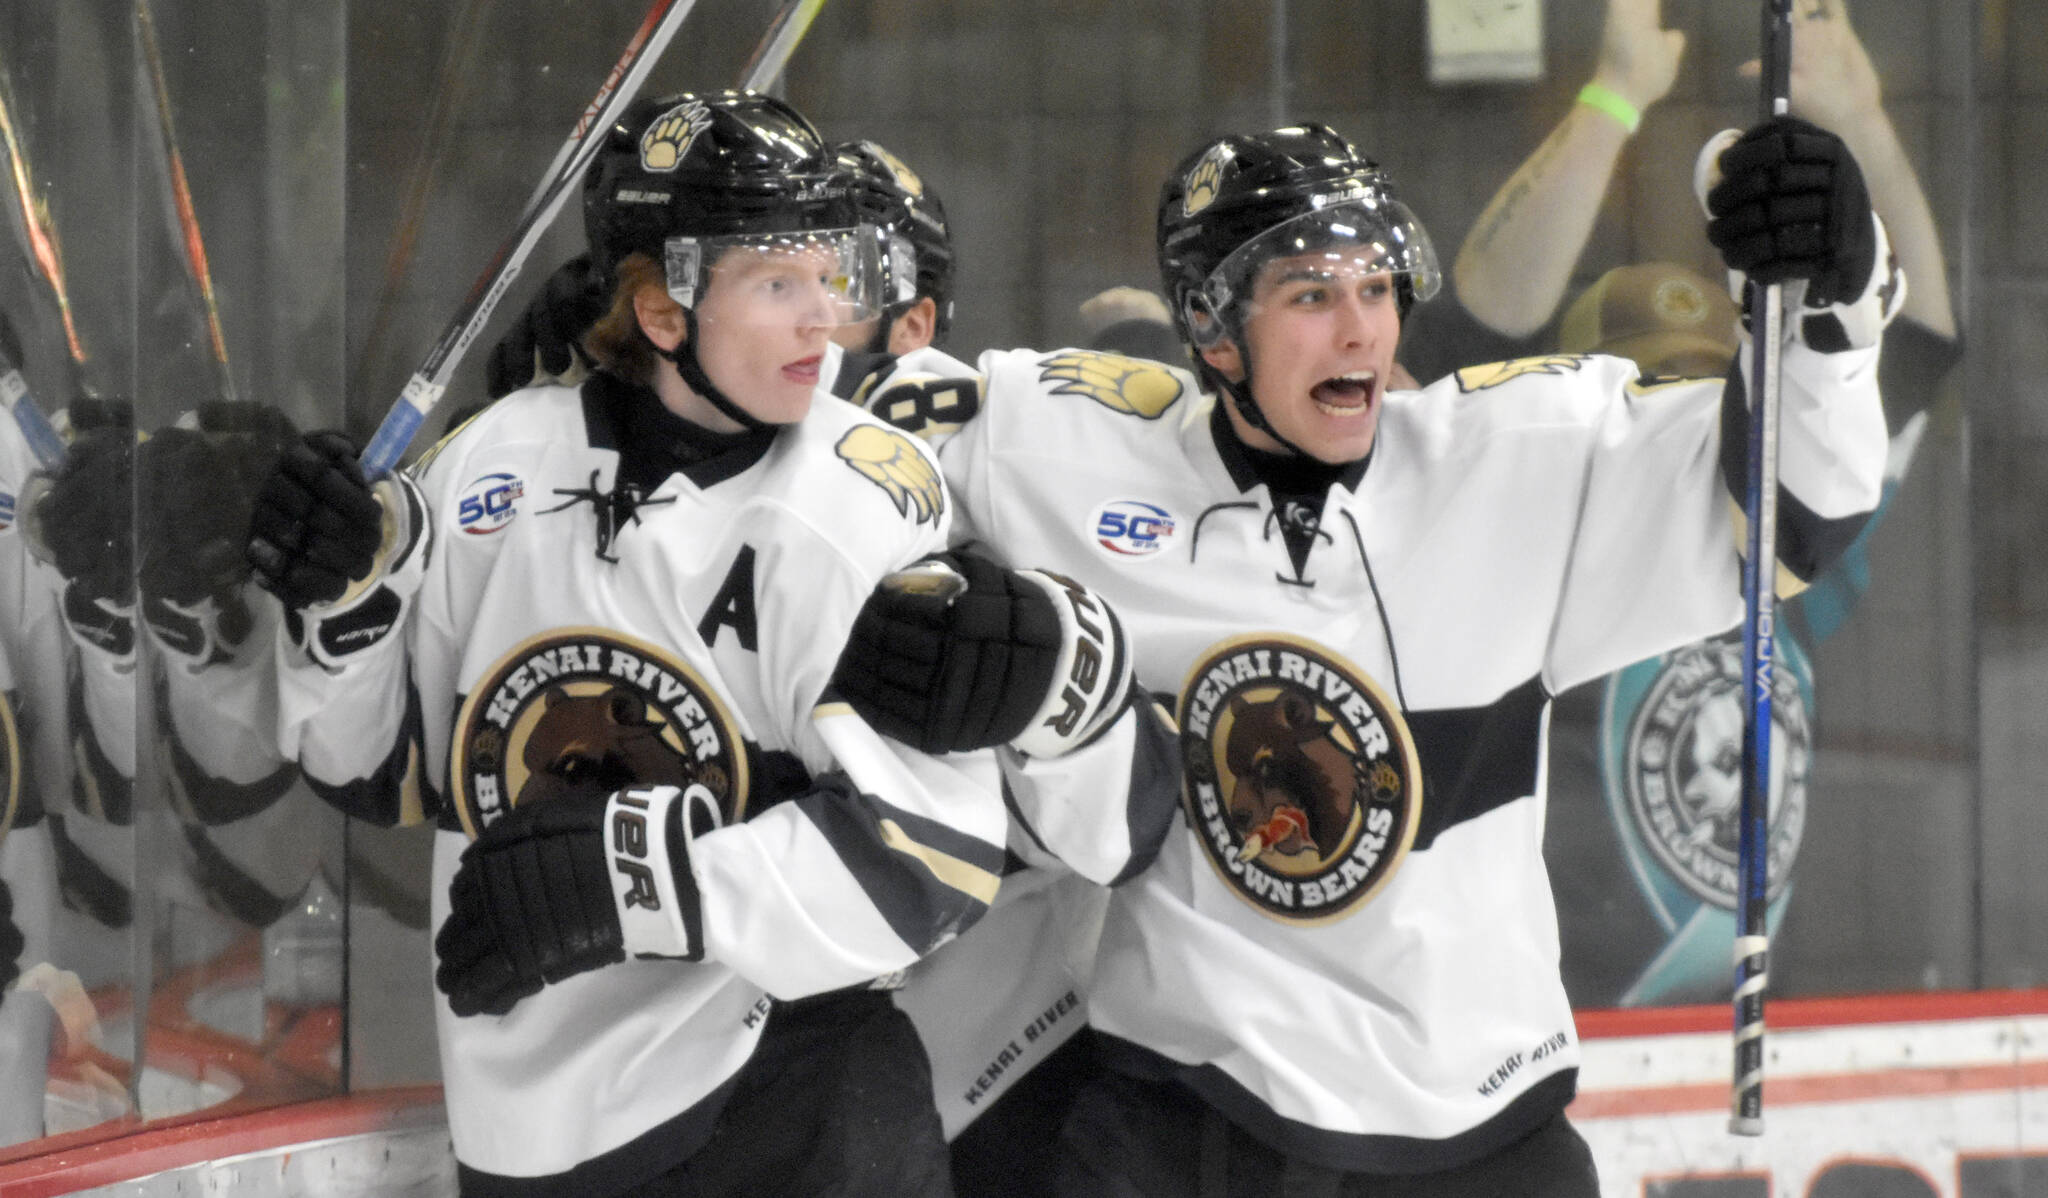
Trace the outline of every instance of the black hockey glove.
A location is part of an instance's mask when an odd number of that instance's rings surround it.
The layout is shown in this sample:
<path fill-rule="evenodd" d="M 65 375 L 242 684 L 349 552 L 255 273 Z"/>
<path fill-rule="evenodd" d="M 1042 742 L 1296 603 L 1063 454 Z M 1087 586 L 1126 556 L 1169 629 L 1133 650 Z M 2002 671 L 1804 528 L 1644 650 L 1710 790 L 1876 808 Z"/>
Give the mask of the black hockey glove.
<path fill-rule="evenodd" d="M 0 994 L 12 987 L 20 972 L 20 957 L 25 947 L 25 938 L 14 921 L 11 892 L 5 880 L 0 878 Z"/>
<path fill-rule="evenodd" d="M 588 790 L 515 807 L 488 826 L 464 852 L 450 888 L 451 912 L 436 936 L 436 983 L 457 1016 L 502 1015 L 545 985 L 634 956 L 702 959 L 702 936 L 697 890 L 689 865 L 690 841 L 718 826 L 718 808 L 708 789 L 692 785 L 631 788 L 607 795 Z"/>
<path fill-rule="evenodd" d="M 340 432 L 316 431 L 285 447 L 283 455 L 255 492 L 245 551 L 259 583 L 294 610 L 339 598 L 353 580 L 369 574 L 383 538 L 383 513 L 362 473 L 355 445 Z"/>
<path fill-rule="evenodd" d="M 539 294 L 518 316 L 490 352 L 486 365 L 486 387 L 493 400 L 527 387 L 553 383 L 572 384 L 581 380 L 590 365 L 580 346 L 580 337 L 605 314 L 607 298 L 587 253 L 568 260 L 550 275 Z"/>
<path fill-rule="evenodd" d="M 296 436 L 285 418 L 253 404 L 214 404 L 202 406 L 199 429 L 172 427 L 153 434 L 138 450 L 140 580 L 144 595 L 184 606 L 230 594 L 250 576 L 246 543 L 256 494 Z"/>
<path fill-rule="evenodd" d="M 1132 689 L 1129 657 L 1115 615 L 1101 599 L 1069 580 L 1039 571 L 1013 571 L 972 553 L 958 552 L 939 555 L 882 581 L 857 615 L 832 686 L 876 731 L 930 753 L 956 752 L 1006 744 L 1036 756 L 1053 756 L 1076 747 L 1113 719 Z"/>
<path fill-rule="evenodd" d="M 1745 132 L 1719 156 L 1720 181 L 1707 191 L 1705 201 L 1710 217 L 1707 234 L 1730 268 L 1764 284 L 1808 279 L 1807 302 L 1816 307 L 1854 299 L 1863 292 L 1875 269 L 1878 245 L 1871 204 L 1861 170 L 1839 136 L 1798 118 L 1780 115 Z"/>
<path fill-rule="evenodd" d="M 132 594 L 133 577 L 135 433 L 131 426 L 109 425 L 85 429 L 75 437 L 60 468 L 37 491 L 29 515 L 31 539 L 36 548 L 70 584 L 75 597 L 89 600 L 116 599 L 126 602 Z"/>

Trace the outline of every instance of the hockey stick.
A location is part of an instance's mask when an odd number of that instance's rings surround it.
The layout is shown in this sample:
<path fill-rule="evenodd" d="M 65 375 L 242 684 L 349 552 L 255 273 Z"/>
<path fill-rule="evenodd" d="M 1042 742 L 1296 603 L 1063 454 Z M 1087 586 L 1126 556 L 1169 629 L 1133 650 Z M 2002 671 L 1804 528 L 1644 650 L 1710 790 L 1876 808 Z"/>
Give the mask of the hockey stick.
<path fill-rule="evenodd" d="M 423 118 L 417 122 L 421 135 L 407 174 L 407 183 L 368 332 L 351 378 L 368 379 L 372 365 L 383 360 L 384 345 L 395 315 L 400 288 L 414 256 L 438 169 L 445 157 L 455 114 L 465 100 L 482 38 L 478 35 L 493 0 L 466 0 L 453 19 Z"/>
<path fill-rule="evenodd" d="M 754 52 L 741 71 L 739 89 L 744 90 L 765 91 L 777 81 L 826 0 L 787 0 Z"/>
<path fill-rule="evenodd" d="M 1762 1106 L 1764 1014 L 1768 951 L 1767 902 L 1775 650 L 1775 603 L 1781 335 L 1784 316 L 1780 285 L 1746 284 L 1754 332 L 1749 390 L 1754 399 L 1750 413 L 1745 511 L 1748 542 L 1743 581 L 1745 602 L 1744 641 L 1746 694 L 1739 846 L 1739 932 L 1734 945 L 1734 1061 L 1729 1129 L 1732 1134 L 1762 1135 Z M 1791 0 L 1765 0 L 1762 9 L 1762 118 L 1766 121 L 1789 111 L 1791 52 Z"/>
<path fill-rule="evenodd" d="M 397 465 L 430 410 L 441 397 L 468 347 L 478 336 L 550 223 L 579 181 L 604 140 L 604 133 L 630 102 L 696 0 L 656 0 L 522 210 L 516 227 L 472 288 L 384 418 L 361 457 L 365 478 L 378 479 Z"/>
<path fill-rule="evenodd" d="M 433 404 L 438 401 L 468 345 L 478 335 L 547 226 L 600 148 L 604 133 L 628 103 L 695 0 L 659 0 L 555 160 L 522 213 L 519 226 L 486 273 L 373 436 L 362 459 L 365 476 L 374 480 L 395 467 Z M 808 30 L 825 0 L 788 0 L 769 27 L 743 73 L 741 88 L 757 90 L 773 83 Z"/>
<path fill-rule="evenodd" d="M 203 239 L 176 136 L 158 41 L 148 0 L 136 0 L 134 5 L 141 65 L 152 92 L 160 150 L 169 188 L 171 214 L 190 280 L 194 285 L 207 329 L 222 399 L 233 403 L 237 397 Z"/>
<path fill-rule="evenodd" d="M 26 159 L 13 117 L 15 106 L 6 74 L 0 71 L 0 134 L 8 159 L 9 183 L 8 193 L 14 231 L 31 268 L 44 279 L 54 297 L 74 366 L 82 368 L 85 352 L 74 323 L 55 234 L 45 207 L 37 202 Z M 0 403 L 13 417 L 38 463 L 46 470 L 54 469 L 65 457 L 65 445 L 30 392 L 21 371 L 22 351 L 11 326 L 0 316 Z"/>

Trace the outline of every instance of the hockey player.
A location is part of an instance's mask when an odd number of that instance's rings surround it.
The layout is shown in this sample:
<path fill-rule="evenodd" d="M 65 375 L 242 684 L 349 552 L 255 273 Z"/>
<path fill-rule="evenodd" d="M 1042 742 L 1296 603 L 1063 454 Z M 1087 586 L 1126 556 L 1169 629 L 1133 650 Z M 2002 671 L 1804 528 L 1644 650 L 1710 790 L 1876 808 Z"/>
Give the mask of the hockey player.
<path fill-rule="evenodd" d="M 877 231 L 884 274 L 884 307 L 874 318 L 835 331 L 833 340 L 851 352 L 900 355 L 945 343 L 952 319 L 953 250 L 949 226 L 939 197 L 897 156 L 873 141 L 857 140 L 840 144 L 836 149 L 841 166 L 854 177 L 865 215 Z"/>
<path fill-rule="evenodd" d="M 1056 1132 L 1091 1057 L 1084 1036 L 1086 979 L 1104 899 L 1098 884 L 1135 872 L 1150 860 L 1173 808 L 1170 792 L 1128 787 L 1130 769 L 1160 771 L 1172 745 L 1161 745 L 1151 704 L 1130 704 L 1130 718 L 1106 729 L 1086 755 L 1009 759 L 1010 798 L 1017 806 L 999 901 L 971 933 L 918 964 L 894 996 L 916 1027 L 931 1063 L 935 1100 L 952 1152 L 954 1185 L 963 1198 L 991 1195 L 1019 1198 L 1042 1192 L 1044 1145 Z M 942 436 L 972 413 L 977 388 L 961 383 L 971 368 L 940 351 L 952 316 L 952 247 L 939 199 L 907 165 L 876 143 L 855 141 L 837 147 L 839 166 L 852 177 L 863 215 L 876 229 L 884 302 L 877 317 L 837 328 L 820 369 L 823 385 L 857 403 L 885 375 L 892 382 L 888 407 L 875 413 L 920 436 Z M 584 335 L 590 305 L 574 298 L 588 264 L 580 257 L 560 268 L 492 351 L 490 384 L 580 370 L 581 353 L 569 344 Z M 1092 791 L 1135 790 L 1146 799 L 1128 808 L 1090 800 L 1084 811 L 1048 814 L 1034 810 L 1039 794 L 1075 792 L 1075 779 L 1098 767 L 1107 771 Z M 1026 583 L 985 604 L 992 625 L 1006 629 L 1054 620 L 1045 588 Z M 1005 660 L 1053 672 L 1049 654 L 1015 654 L 1004 647 Z M 955 718 L 975 718 L 984 712 L 980 696 L 961 695 Z"/>
<path fill-rule="evenodd" d="M 826 386 L 857 384 L 883 355 L 901 355 L 944 343 L 951 324 L 953 253 L 950 231 L 940 199 L 903 160 L 875 142 L 857 139 L 834 148 L 841 169 L 849 175 L 861 214 L 874 231 L 880 272 L 878 313 L 832 329 L 824 377 Z M 604 311 L 606 298 L 587 254 L 570 259 L 552 273 L 537 296 L 502 335 L 486 359 L 486 393 L 493 400 L 522 387 L 550 383 L 574 385 L 588 373 L 589 359 L 581 340 Z M 842 350 L 863 355 L 852 372 L 837 369 Z"/>
<path fill-rule="evenodd" d="M 940 448 L 963 526 L 1010 559 L 1062 570 L 1108 598 L 1124 619 L 1141 681 L 1176 690 L 1184 817 L 1149 870 L 1113 891 L 1089 1003 L 1109 1068 L 1084 1091 L 1053 1156 L 1067 1195 L 1596 1194 L 1593 1161 L 1562 1112 L 1574 1093 L 1579 1048 L 1558 972 L 1557 929 L 1542 857 L 1544 724 L 1550 695 L 1637 658 L 1732 625 L 1742 611 L 1730 500 L 1741 493 L 1746 402 L 1739 369 L 1722 382 L 1649 383 L 1622 359 L 1560 355 L 1463 370 L 1418 393 L 1388 387 L 1404 313 L 1440 285 L 1431 244 L 1382 171 L 1327 127 L 1220 138 L 1182 162 L 1163 188 L 1157 233 L 1164 287 L 1205 383 L 1149 363 L 1072 351 L 992 353 L 979 360 L 980 411 Z M 1834 137 L 1783 119 L 1752 130 L 1719 156 L 1709 230 L 1730 268 L 1794 286 L 1785 353 L 1780 562 L 1806 579 L 1854 536 L 1877 499 L 1886 446 L 1872 364 L 1903 290 L 1852 158 Z M 974 747 L 950 714 L 996 656 L 957 612 L 1001 571 L 948 605 L 928 595 L 880 591 L 862 614 L 864 659 L 841 686 L 877 727 L 933 749 Z"/>
<path fill-rule="evenodd" d="M 347 445 L 316 436 L 290 455 L 259 503 L 251 549 L 259 574 L 295 613 L 283 679 L 286 741 L 330 798 L 372 818 L 396 818 L 395 782 L 417 766 L 446 796 L 435 853 L 439 1043 L 464 1194 L 949 1194 L 923 1052 L 886 992 L 865 988 L 972 924 L 996 893 L 1006 820 L 987 757 L 942 761 L 883 742 L 842 707 L 819 706 L 848 624 L 878 578 L 945 543 L 952 507 L 928 452 L 908 436 L 817 390 L 828 332 L 873 311 L 875 264 L 848 182 L 808 121 L 779 101 L 747 92 L 642 100 L 610 134 L 586 185 L 586 229 L 612 299 L 589 339 L 599 368 L 580 386 L 518 391 L 466 423 L 385 495 L 383 518 Z"/>

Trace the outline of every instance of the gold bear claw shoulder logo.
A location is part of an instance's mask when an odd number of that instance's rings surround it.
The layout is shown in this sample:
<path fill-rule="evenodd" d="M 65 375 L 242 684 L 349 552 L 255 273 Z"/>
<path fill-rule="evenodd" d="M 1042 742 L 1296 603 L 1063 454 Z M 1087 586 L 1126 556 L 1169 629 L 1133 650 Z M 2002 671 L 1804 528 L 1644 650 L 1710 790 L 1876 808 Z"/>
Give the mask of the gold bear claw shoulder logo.
<path fill-rule="evenodd" d="M 864 424 L 849 430 L 836 445 L 837 453 L 850 467 L 888 494 L 900 514 L 919 524 L 936 523 L 945 510 L 945 494 L 938 470 L 907 434 L 894 429 Z"/>
<path fill-rule="evenodd" d="M 1588 360 L 1588 355 L 1572 354 L 1554 354 L 1521 358 L 1460 369 L 1455 373 L 1461 391 L 1469 393 L 1500 386 L 1524 376 L 1543 374 L 1562 375 L 1580 370 Z"/>
<path fill-rule="evenodd" d="M 451 746 L 451 796 L 462 827 L 472 839 L 511 808 L 568 794 L 596 795 L 636 785 L 703 785 L 717 801 L 724 824 L 746 816 L 749 780 L 748 757 L 739 725 L 705 679 L 670 650 L 612 631 L 587 626 L 552 629 L 515 646 L 484 672 L 461 705 Z"/>
<path fill-rule="evenodd" d="M 1042 359 L 1040 382 L 1059 382 L 1052 395 L 1082 395 L 1113 410 L 1151 420 L 1157 419 L 1181 397 L 1184 385 L 1176 375 L 1159 363 L 1097 351 L 1074 350 Z"/>
<path fill-rule="evenodd" d="M 1178 708 L 1184 775 L 1183 799 L 1190 827 L 1223 884 L 1245 902 L 1275 920 L 1304 926 L 1352 915 L 1392 879 L 1414 841 L 1423 808 L 1423 777 L 1413 739 L 1396 705 L 1357 667 L 1308 640 L 1274 633 L 1227 639 L 1202 653 L 1183 688 Z"/>
<path fill-rule="evenodd" d="M 641 137 L 639 147 L 641 165 L 647 171 L 657 173 L 672 172 L 677 168 L 696 139 L 711 123 L 708 108 L 702 100 L 691 100 L 677 105 L 658 117 Z"/>

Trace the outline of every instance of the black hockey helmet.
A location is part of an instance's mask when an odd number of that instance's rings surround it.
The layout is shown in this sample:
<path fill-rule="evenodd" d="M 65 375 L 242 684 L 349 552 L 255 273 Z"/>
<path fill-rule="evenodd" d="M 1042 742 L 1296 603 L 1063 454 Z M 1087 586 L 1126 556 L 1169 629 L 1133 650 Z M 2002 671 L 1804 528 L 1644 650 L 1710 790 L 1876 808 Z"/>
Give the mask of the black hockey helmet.
<path fill-rule="evenodd" d="M 806 263 L 822 252 L 821 276 L 831 304 L 820 318 L 853 324 L 876 314 L 880 272 L 873 229 L 864 222 L 852 178 L 809 120 L 780 99 L 749 91 L 721 91 L 637 100 L 608 132 L 585 181 L 585 224 L 592 262 L 607 291 L 617 286 L 619 264 L 637 251 L 661 265 L 667 292 L 683 309 L 689 333 L 668 356 L 691 388 L 745 428 L 766 428 L 708 377 L 698 356 L 699 305 L 722 255 L 735 248 L 800 256 Z M 740 316 L 773 312 L 778 320 L 794 312 L 782 299 L 796 292 L 749 292 Z"/>
<path fill-rule="evenodd" d="M 1228 338 L 1237 342 L 1246 364 L 1247 378 L 1233 382 L 1195 352 L 1196 369 L 1206 383 L 1226 395 L 1246 422 L 1299 453 L 1265 418 L 1253 398 L 1250 380 L 1251 356 L 1242 336 L 1259 270 L 1269 261 L 1323 251 L 1392 274 L 1399 315 L 1404 318 L 1415 300 L 1430 298 L 1440 287 L 1441 274 L 1431 242 L 1413 214 L 1395 196 L 1391 181 L 1379 165 L 1325 125 L 1311 124 L 1216 139 L 1184 159 L 1163 185 L 1157 219 L 1157 245 L 1163 288 L 1179 332 L 1198 351 Z"/>
<path fill-rule="evenodd" d="M 840 166 L 851 174 L 864 221 L 877 227 L 883 268 L 883 304 L 892 311 L 919 298 L 932 298 L 937 312 L 936 338 L 942 339 L 951 324 L 954 252 L 943 205 L 921 178 L 897 156 L 873 141 L 855 140 L 837 146 Z"/>
<path fill-rule="evenodd" d="M 622 259 L 637 250 L 668 268 L 670 293 L 686 307 L 692 306 L 714 255 L 703 251 L 712 239 L 857 228 L 863 221 L 850 179 L 811 122 L 781 99 L 753 92 L 724 91 L 643 98 L 635 102 L 609 131 L 584 183 L 585 228 L 594 266 L 609 283 Z M 677 277 L 686 266 L 693 277 Z"/>
<path fill-rule="evenodd" d="M 1164 292 L 1183 335 L 1197 348 L 1240 332 L 1244 305 L 1259 266 L 1268 260 L 1337 245 L 1370 249 L 1384 269 L 1393 273 L 1402 316 L 1416 299 L 1427 299 L 1440 288 L 1441 274 L 1434 251 L 1418 220 L 1397 197 L 1390 177 L 1372 160 L 1327 126 L 1311 124 L 1216 139 L 1183 160 L 1163 186 L 1157 217 L 1157 248 Z"/>

